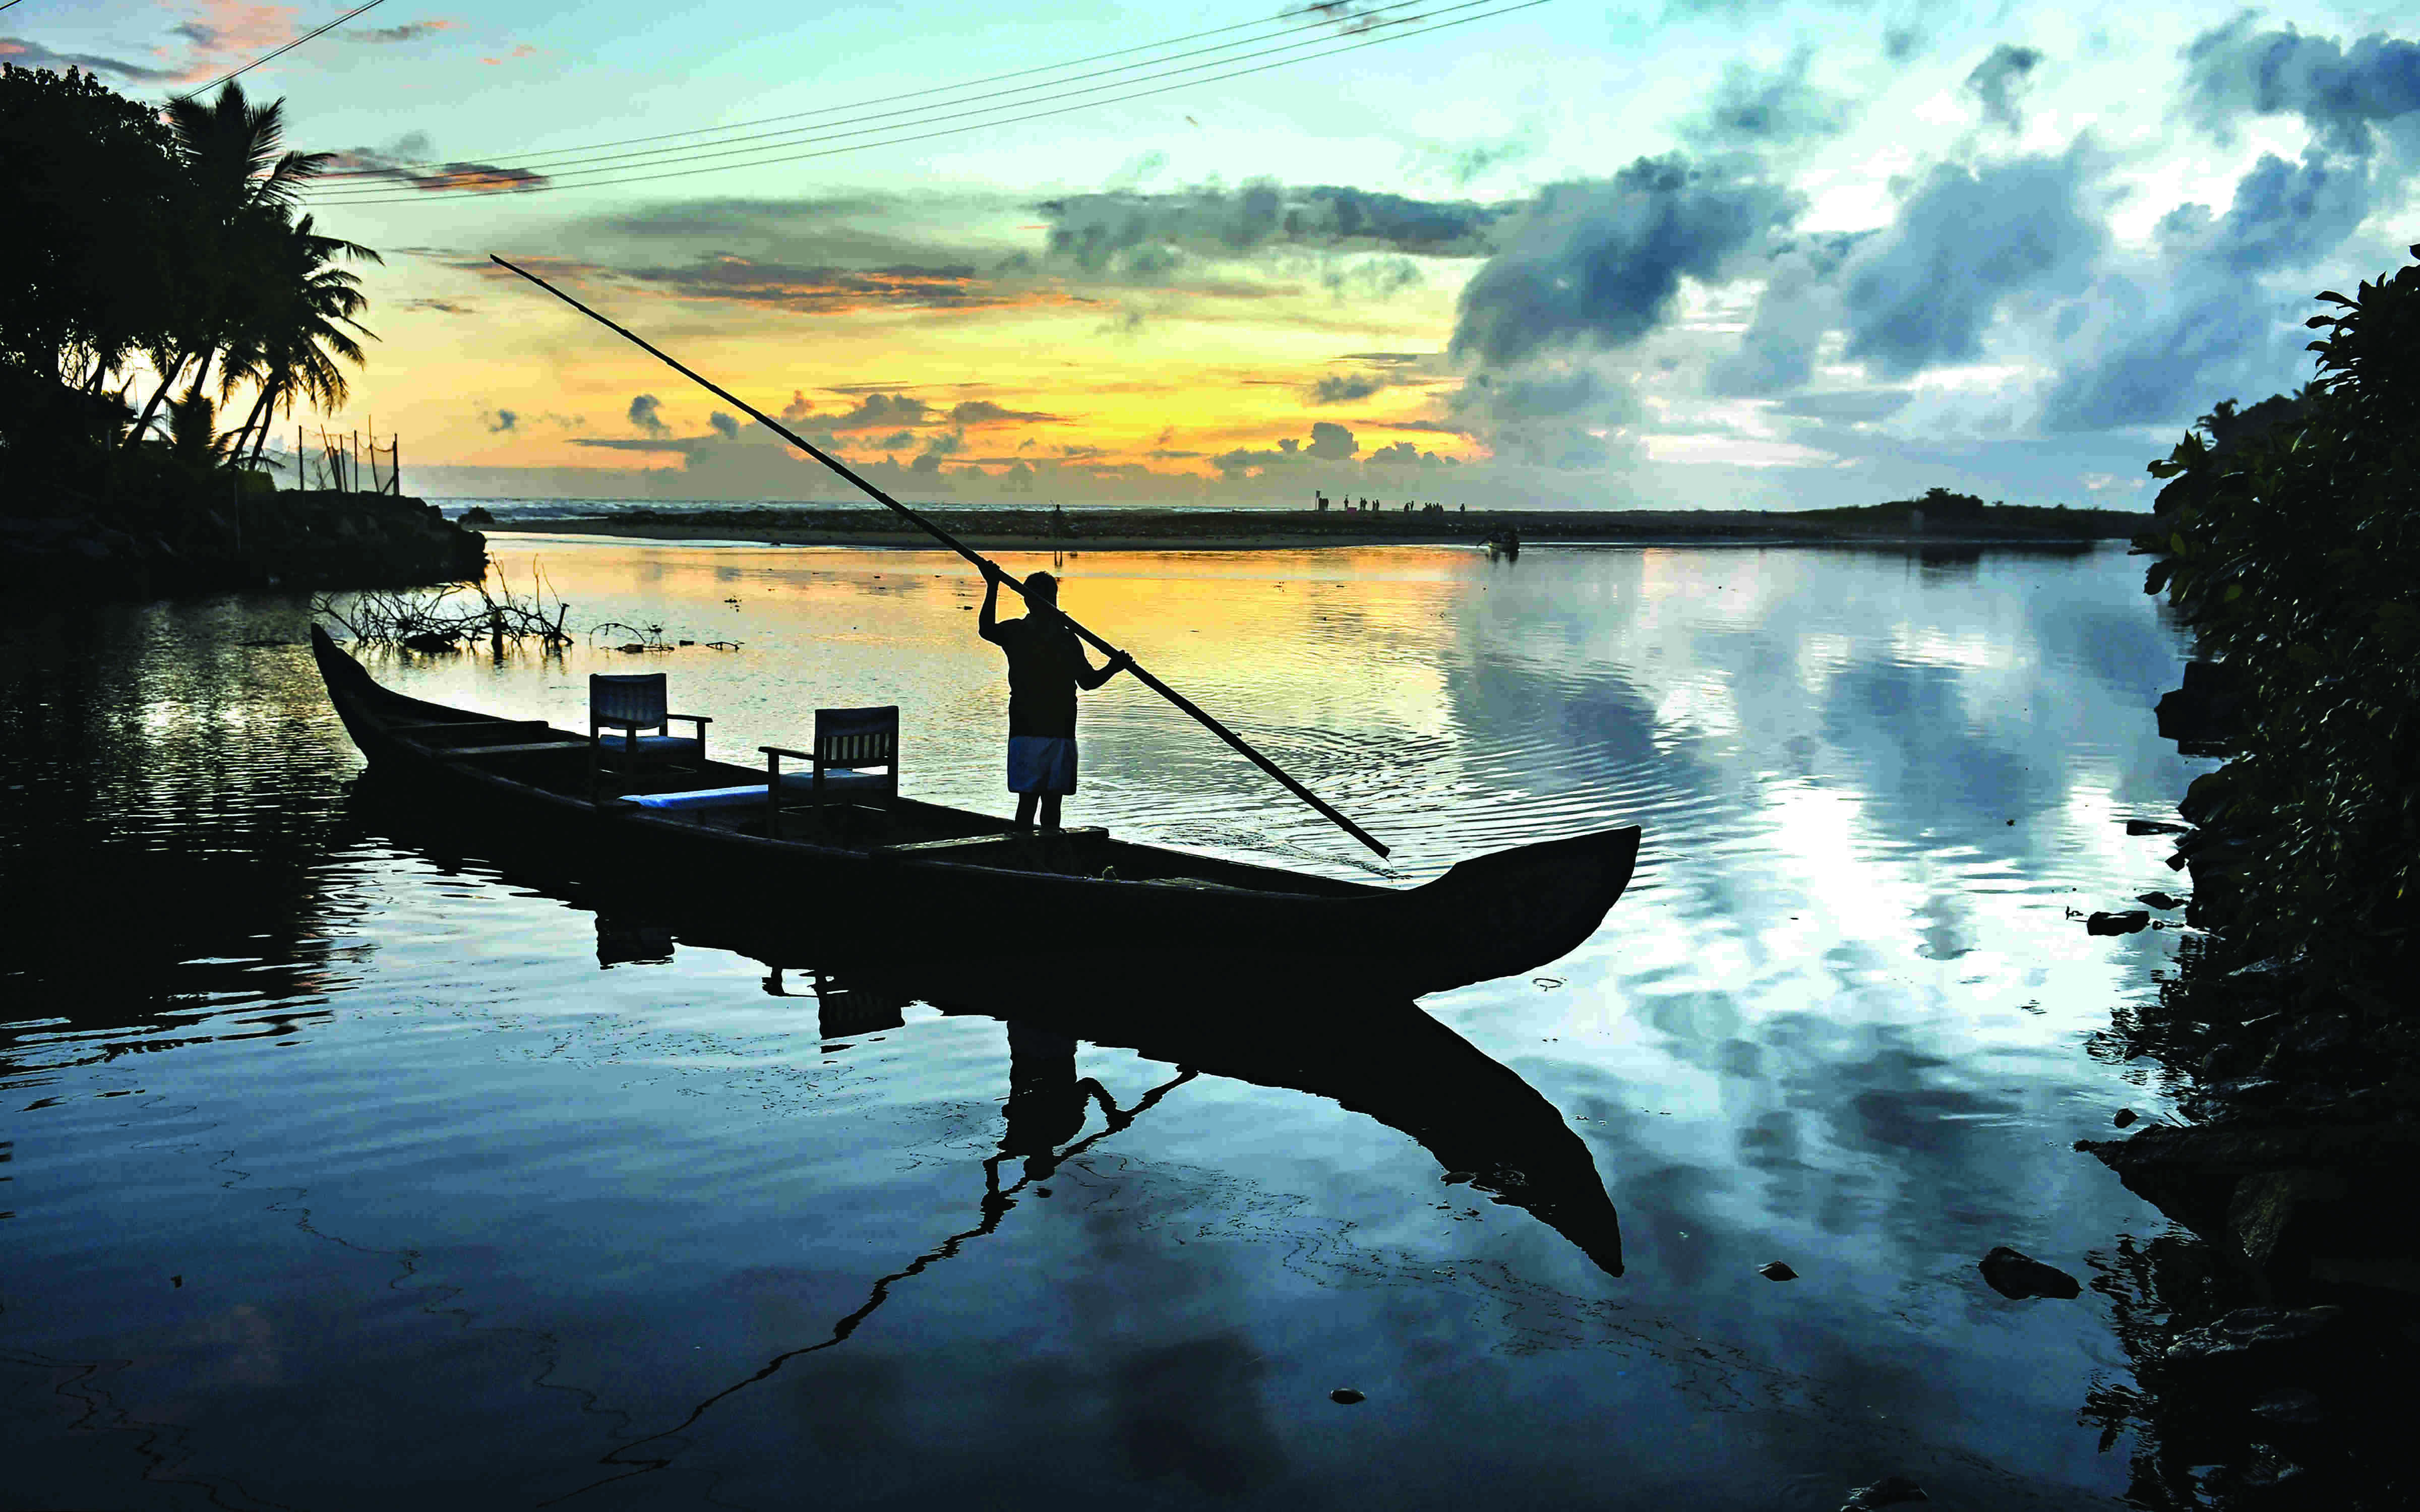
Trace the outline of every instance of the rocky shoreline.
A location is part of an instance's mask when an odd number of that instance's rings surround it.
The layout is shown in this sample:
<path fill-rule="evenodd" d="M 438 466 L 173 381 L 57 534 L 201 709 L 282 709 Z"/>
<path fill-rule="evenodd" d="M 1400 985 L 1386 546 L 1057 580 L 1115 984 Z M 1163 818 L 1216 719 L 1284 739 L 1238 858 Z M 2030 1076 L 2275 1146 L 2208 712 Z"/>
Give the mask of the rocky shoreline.
<path fill-rule="evenodd" d="M 479 579 L 486 569 L 486 538 L 444 518 L 438 507 L 415 497 L 312 491 L 249 493 L 211 508 L 179 514 L 173 524 L 152 529 L 134 522 L 109 523 L 87 517 L 0 516 L 0 556 L 18 588 L 44 595 L 126 600 L 275 587 L 306 590 L 413 586 Z"/>

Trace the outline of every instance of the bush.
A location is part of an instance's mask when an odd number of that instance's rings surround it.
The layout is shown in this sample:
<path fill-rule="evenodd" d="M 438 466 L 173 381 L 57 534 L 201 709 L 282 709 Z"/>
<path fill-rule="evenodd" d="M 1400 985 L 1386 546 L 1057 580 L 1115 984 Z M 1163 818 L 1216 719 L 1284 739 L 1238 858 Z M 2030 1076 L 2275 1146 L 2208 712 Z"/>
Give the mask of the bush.
<path fill-rule="evenodd" d="M 2233 760 L 2195 782 L 2182 807 L 2190 819 L 2213 829 L 2193 853 L 2198 901 L 2224 898 L 2222 925 L 2234 959 L 2304 953 L 2311 985 L 2344 989 L 2372 1006 L 2403 997 L 2392 985 L 2410 943 L 2420 822 L 2420 517 L 2414 487 L 2420 439 L 2420 264 L 2344 295 L 2320 293 L 2338 312 L 2307 322 L 2331 334 L 2315 343 L 2320 378 L 2295 399 L 2235 414 L 2231 403 L 2149 471 L 2165 479 L 2153 526 L 2135 544 L 2157 557 L 2146 580 L 2198 634 L 2205 653 L 2226 662 L 2247 701 L 2248 722 Z M 2242 424 L 2268 408 L 2266 429 Z"/>

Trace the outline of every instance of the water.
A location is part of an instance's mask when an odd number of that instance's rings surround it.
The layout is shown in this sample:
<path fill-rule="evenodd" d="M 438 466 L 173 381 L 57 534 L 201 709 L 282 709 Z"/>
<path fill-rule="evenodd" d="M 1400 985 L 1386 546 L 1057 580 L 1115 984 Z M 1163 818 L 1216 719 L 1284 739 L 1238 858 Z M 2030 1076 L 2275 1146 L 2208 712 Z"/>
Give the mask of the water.
<path fill-rule="evenodd" d="M 291 600 L 250 599 L 33 616 L 0 641 L 0 1437 L 13 1505 L 42 1506 L 1247 1506 L 1834 1508 L 1848 1487 L 1905 1473 L 1951 1506 L 2017 1508 L 2118 1505 L 2127 1451 L 2077 1420 L 2088 1392 L 2129 1383 L 2105 1296 L 2011 1303 L 1982 1286 L 1974 1261 L 2005 1242 L 2092 1281 L 2162 1221 L 2070 1145 L 2157 1094 L 2084 1050 L 2115 1004 L 2145 998 L 2177 935 L 2092 939 L 2071 916 L 2178 881 L 2124 818 L 2164 816 L 2196 770 L 2155 737 L 2149 708 L 2182 659 L 2122 554 L 1915 557 L 1801 551 L 1531 551 L 1516 561 L 1414 549 L 1067 557 L 1065 602 L 1396 848 L 1381 864 L 1132 683 L 1087 695 L 1074 823 L 1340 876 L 1428 878 L 1465 854 L 1621 822 L 1646 827 L 1639 877 L 1586 946 L 1538 973 L 1424 999 L 1450 1037 L 1338 1046 L 1310 1023 L 1196 1034 L 1156 1060 L 1148 1031 L 1109 1021 L 1073 1048 L 1106 1096 L 1037 1162 L 1000 1154 L 1011 1062 L 1065 1077 L 1047 1031 L 920 1004 L 849 1034 L 847 998 L 749 958 L 588 913 L 498 844 L 419 830 L 353 790 L 361 763 L 323 702 Z M 938 554 L 507 542 L 503 566 L 524 585 L 535 563 L 579 623 L 623 619 L 701 644 L 654 659 L 725 754 L 802 738 L 815 705 L 903 704 L 908 791 L 1000 812 L 1001 667 L 972 631 L 978 583 Z M 1568 1129 L 1621 1215 L 1621 1277 L 1534 1213 L 1445 1178 L 1463 1144 L 1531 1145 Z M 643 660 L 583 645 L 563 659 L 373 661 L 379 677 L 426 697 L 577 725 L 588 671 Z M 1144 1026 L 1170 979 L 1114 984 Z M 1080 979 L 1086 921 L 1071 918 L 1056 956 Z"/>

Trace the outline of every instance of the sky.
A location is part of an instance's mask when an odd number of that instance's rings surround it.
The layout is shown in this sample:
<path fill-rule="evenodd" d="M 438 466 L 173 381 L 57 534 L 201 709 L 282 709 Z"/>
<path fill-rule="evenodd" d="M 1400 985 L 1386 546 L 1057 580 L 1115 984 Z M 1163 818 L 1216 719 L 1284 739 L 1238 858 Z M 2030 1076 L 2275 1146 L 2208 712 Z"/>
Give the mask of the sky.
<path fill-rule="evenodd" d="M 1038 0 L 977 14 L 920 0 L 876 7 L 566 5 L 504 0 L 474 12 L 390 0 L 243 75 L 247 90 L 287 101 L 293 145 L 342 155 L 304 205 L 321 228 L 383 253 L 364 273 L 375 342 L 345 413 L 301 423 L 399 437 L 407 489 L 442 496 L 842 500 L 849 490 L 732 407 L 486 261 L 498 252 L 561 284 L 906 498 L 965 503 L 1308 504 L 1314 493 L 1486 507 L 1792 508 L 1874 503 L 1940 486 L 2014 503 L 2148 507 L 2146 467 L 2219 398 L 2252 401 L 2307 382 L 2314 295 L 2394 270 L 2420 237 L 2420 22 L 2391 7 L 1997 7 L 1699 0 L 1639 7 L 1559 0 L 1349 0 L 1313 11 L 1230 3 L 1175 9 Z M 350 8 L 205 0 L 27 0 L 0 14 L 0 60 L 88 69 L 131 96 L 164 100 L 291 40 Z"/>

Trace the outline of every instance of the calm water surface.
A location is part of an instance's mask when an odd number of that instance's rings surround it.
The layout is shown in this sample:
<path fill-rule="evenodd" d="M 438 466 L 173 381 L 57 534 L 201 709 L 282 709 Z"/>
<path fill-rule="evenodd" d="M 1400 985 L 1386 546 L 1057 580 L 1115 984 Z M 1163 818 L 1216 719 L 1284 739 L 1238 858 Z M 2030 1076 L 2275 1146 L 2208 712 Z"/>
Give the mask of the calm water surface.
<path fill-rule="evenodd" d="M 1912 1473 L 1947 1506 L 2114 1506 L 2125 1457 L 2077 1418 L 2088 1390 L 2126 1382 L 2105 1298 L 2010 1303 L 1982 1286 L 1973 1262 L 2004 1242 L 2085 1276 L 2161 1221 L 2070 1144 L 2156 1096 L 2083 1048 L 2116 1003 L 2144 998 L 2175 934 L 2092 940 L 2071 916 L 2177 881 L 2124 818 L 2164 816 L 2195 770 L 2155 737 L 2149 708 L 2182 659 L 2122 554 L 1918 559 L 1806 551 L 1534 551 L 1509 564 L 1457 551 L 1072 556 L 1064 601 L 1397 848 L 1379 874 L 1418 881 L 1473 852 L 1623 822 L 1646 826 L 1640 876 L 1591 941 L 1550 968 L 1422 1001 L 1450 1035 L 1402 1061 L 1315 1053 L 1267 1029 L 1197 1043 L 1202 1071 L 1086 1037 L 1072 1059 L 1105 1093 L 1052 1146 L 1001 1157 L 1011 1066 L 1064 1082 L 1068 1045 L 966 1004 L 856 1004 L 842 985 L 590 911 L 476 835 L 430 837 L 370 801 L 302 646 L 302 605 L 272 597 L 33 616 L 0 632 L 0 1474 L 25 1507 L 1385 1506 L 1823 1508 L 1881 1473 Z M 519 584 L 539 567 L 579 623 L 623 619 L 701 644 L 654 660 L 726 754 L 805 738 L 815 705 L 902 704 L 909 792 L 1001 812 L 1001 667 L 972 631 L 978 582 L 940 555 L 505 540 L 502 563 Z M 1085 701 L 1083 785 L 1069 818 L 1155 841 L 1357 877 L 1373 862 L 1140 687 L 1122 680 Z M 1479 1138 L 1521 1082 L 1584 1144 L 1622 1226 L 1619 1278 L 1534 1213 L 1472 1189 L 1422 1109 Z M 587 672 L 640 660 L 585 646 L 564 657 L 373 661 L 381 678 L 427 697 L 578 725 Z M 1186 968 L 1107 987 L 1142 1022 Z M 1069 918 L 1061 957 L 1081 977 L 1086 920 Z"/>

